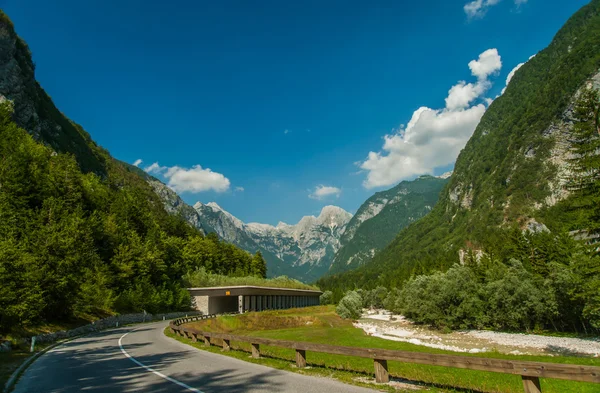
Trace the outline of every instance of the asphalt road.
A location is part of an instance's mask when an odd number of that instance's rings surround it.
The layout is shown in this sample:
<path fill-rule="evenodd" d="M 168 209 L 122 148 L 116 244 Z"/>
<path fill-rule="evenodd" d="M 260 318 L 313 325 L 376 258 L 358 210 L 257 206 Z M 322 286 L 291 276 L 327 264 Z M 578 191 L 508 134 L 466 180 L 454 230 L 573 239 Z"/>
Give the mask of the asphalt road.
<path fill-rule="evenodd" d="M 374 391 L 349 385 L 330 379 L 307 376 L 275 369 L 196 349 L 164 336 L 165 321 L 151 324 L 115 329 L 84 337 L 62 344 L 43 355 L 30 366 L 16 385 L 14 392 L 78 392 L 82 391 L 103 392 L 216 392 L 236 393 L 241 392 L 307 392 L 323 393 L 346 392 L 353 393 Z"/>

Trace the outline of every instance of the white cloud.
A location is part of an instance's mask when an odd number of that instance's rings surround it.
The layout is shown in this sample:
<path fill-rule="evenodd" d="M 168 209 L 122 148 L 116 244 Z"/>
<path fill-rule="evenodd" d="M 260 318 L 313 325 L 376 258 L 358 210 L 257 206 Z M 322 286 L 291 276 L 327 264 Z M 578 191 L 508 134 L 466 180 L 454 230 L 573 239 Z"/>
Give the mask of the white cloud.
<path fill-rule="evenodd" d="M 290 130 L 286 129 L 284 130 L 284 134 L 287 134 L 291 132 Z"/>
<path fill-rule="evenodd" d="M 498 72 L 502 64 L 496 49 L 491 49 L 482 53 L 477 60 L 468 63 L 472 73 L 478 80 L 474 83 L 460 82 L 451 88 L 445 101 L 447 106 L 442 109 L 420 108 L 414 112 L 409 123 L 393 133 L 384 137 L 384 144 L 381 152 L 370 152 L 366 160 L 360 164 L 360 168 L 368 172 L 367 178 L 362 184 L 367 188 L 371 188 L 392 185 L 403 179 L 426 173 L 432 173 L 435 168 L 452 164 L 472 134 L 486 110 L 485 102 L 490 102 L 483 96 L 491 86 L 489 76 Z M 472 104 L 476 100 L 480 100 L 478 104 Z"/>
<path fill-rule="evenodd" d="M 468 65 L 472 73 L 472 75 L 477 77 L 479 82 L 487 79 L 491 75 L 498 72 L 502 66 L 501 57 L 500 57 L 497 49 L 493 48 L 494 49 L 489 49 L 480 54 L 478 60 L 472 60 Z"/>
<path fill-rule="evenodd" d="M 150 165 L 145 168 L 144 167 L 144 171 L 151 174 L 160 174 L 168 169 L 167 167 L 163 167 L 158 164 L 158 162 L 156 162 Z"/>
<path fill-rule="evenodd" d="M 241 192 L 245 191 L 244 187 L 243 187 L 237 186 L 239 187 L 235 187 L 235 191 L 237 192 Z"/>
<path fill-rule="evenodd" d="M 489 8 L 499 3 L 502 0 L 474 0 L 464 5 L 463 9 L 469 18 L 480 18 L 484 16 L 487 12 Z M 526 3 L 529 0 L 513 0 L 514 4 L 518 7 Z"/>
<path fill-rule="evenodd" d="M 230 181 L 222 174 L 215 172 L 208 168 L 204 169 L 200 165 L 196 165 L 188 169 L 177 166 L 169 167 L 161 166 L 156 162 L 144 169 L 148 173 L 160 175 L 166 179 L 168 186 L 177 192 L 186 192 L 197 193 L 212 190 L 218 192 L 224 192 L 228 190 L 230 186 Z"/>
<path fill-rule="evenodd" d="M 321 200 L 327 197 L 332 196 L 339 197 L 342 191 L 340 188 L 329 186 L 320 185 L 316 187 L 315 188 L 313 192 L 309 194 L 309 198 L 314 199 Z"/>
<path fill-rule="evenodd" d="M 455 110 L 468 107 L 470 103 L 481 95 L 486 90 L 486 86 L 483 84 L 474 84 L 461 81 L 450 89 L 448 93 L 448 96 L 445 100 L 447 109 L 451 110 Z"/>
<path fill-rule="evenodd" d="M 137 161 L 136 159 L 132 165 L 136 167 L 137 167 L 144 161 L 141 159 L 137 159 Z"/>

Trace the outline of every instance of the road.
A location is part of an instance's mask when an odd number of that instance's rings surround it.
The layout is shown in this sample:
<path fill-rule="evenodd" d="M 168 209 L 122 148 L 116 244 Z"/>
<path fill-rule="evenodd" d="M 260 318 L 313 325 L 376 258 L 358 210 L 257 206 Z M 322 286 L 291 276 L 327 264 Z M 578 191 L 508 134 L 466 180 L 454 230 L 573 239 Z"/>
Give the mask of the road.
<path fill-rule="evenodd" d="M 163 331 L 168 323 L 161 322 L 109 330 L 64 343 L 43 355 L 31 365 L 20 379 L 14 391 L 18 393 L 33 392 L 46 392 L 61 393 L 87 391 L 98 392 L 197 392 L 201 393 L 224 392 L 232 393 L 245 392 L 311 392 L 320 393 L 347 392 L 351 393 L 374 392 L 367 389 L 344 384 L 335 380 L 308 376 L 274 369 L 206 351 L 199 350 L 164 336 Z"/>

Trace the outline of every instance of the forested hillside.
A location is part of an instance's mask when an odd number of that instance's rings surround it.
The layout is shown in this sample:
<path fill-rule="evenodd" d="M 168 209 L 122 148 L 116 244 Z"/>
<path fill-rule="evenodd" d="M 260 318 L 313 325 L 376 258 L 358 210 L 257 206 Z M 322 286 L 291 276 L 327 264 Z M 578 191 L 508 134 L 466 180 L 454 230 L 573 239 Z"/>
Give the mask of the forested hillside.
<path fill-rule="evenodd" d="M 558 272 L 572 288 L 561 295 L 579 299 L 585 317 L 600 327 L 600 300 L 598 296 L 600 268 L 595 242 L 600 221 L 598 213 L 599 178 L 598 150 L 599 128 L 597 91 L 600 86 L 600 0 L 594 0 L 573 16 L 557 34 L 551 44 L 518 70 L 504 94 L 491 104 L 472 137 L 457 159 L 454 174 L 431 213 L 401 232 L 387 248 L 376 255 L 371 263 L 354 271 L 320 280 L 319 287 L 333 290 L 338 298 L 346 290 L 357 287 L 372 288 L 380 284 L 389 288 L 400 287 L 412 277 L 438 270 L 444 271 L 456 264 L 477 265 L 488 263 L 492 266 L 502 265 L 513 270 L 518 277 L 519 265 L 535 278 L 532 285 Z M 424 283 L 415 298 L 421 298 L 429 292 Z M 484 274 L 478 278 L 485 281 Z"/>
<path fill-rule="evenodd" d="M 425 175 L 411 181 L 404 181 L 391 189 L 377 193 L 363 203 L 347 225 L 340 241 L 341 246 L 336 254 L 328 274 L 334 274 L 357 268 L 362 265 L 369 262 L 376 252 L 386 247 L 395 237 L 399 231 L 429 213 L 437 201 L 441 190 L 447 182 L 447 178 L 441 178 Z"/>
<path fill-rule="evenodd" d="M 253 275 L 264 277 L 267 271 L 264 259 L 259 255 L 254 256 L 220 240 L 214 235 L 205 237 L 181 218 L 167 213 L 161 201 L 144 178 L 115 160 L 104 150 L 98 147 L 84 130 L 63 116 L 33 78 L 33 64 L 27 46 L 16 34 L 6 15 L 0 12 L 0 108 L 0 333 L 15 327 L 82 317 L 89 318 L 108 313 L 142 311 L 154 312 L 189 309 L 190 303 L 189 295 L 182 287 L 182 276 L 201 267 L 210 273 L 237 276 Z"/>

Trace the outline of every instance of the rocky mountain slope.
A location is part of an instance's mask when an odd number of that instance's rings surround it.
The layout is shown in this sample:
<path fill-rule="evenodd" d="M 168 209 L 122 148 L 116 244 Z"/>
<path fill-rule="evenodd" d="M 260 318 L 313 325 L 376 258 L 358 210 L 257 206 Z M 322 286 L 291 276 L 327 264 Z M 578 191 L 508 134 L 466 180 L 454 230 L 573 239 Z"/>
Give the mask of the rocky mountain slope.
<path fill-rule="evenodd" d="M 15 34 L 12 23 L 5 14 L 0 12 L 0 101 L 8 99 L 14 104 L 14 119 L 17 125 L 28 131 L 37 141 L 41 141 L 50 146 L 59 153 L 68 152 L 75 156 L 81 168 L 85 172 L 92 171 L 105 176 L 108 157 L 108 153 L 94 142 L 89 135 L 83 128 L 66 117 L 57 109 L 49 96 L 35 79 L 35 66 L 32 60 L 31 53 L 26 43 Z"/>
<path fill-rule="evenodd" d="M 171 214 L 181 216 L 188 222 L 205 233 L 215 233 L 222 239 L 252 253 L 261 252 L 267 263 L 267 273 L 269 277 L 284 275 L 310 283 L 321 277 L 330 267 L 336 252 L 340 247 L 340 239 L 352 215 L 339 207 L 333 206 L 325 206 L 318 217 L 305 216 L 295 226 L 280 222 L 277 226 L 258 223 L 245 223 L 213 202 L 205 204 L 198 202 L 192 207 L 184 202 L 174 191 L 158 180 L 146 174 L 145 178 L 162 201 L 166 210 Z"/>
<path fill-rule="evenodd" d="M 280 223 L 276 226 L 258 223 L 244 223 L 214 202 L 204 204 L 198 201 L 193 207 L 186 204 L 175 192 L 153 177 L 146 174 L 147 180 L 163 201 L 166 210 L 172 214 L 180 215 L 197 228 L 207 233 L 214 232 L 221 238 L 251 253 L 261 251 L 267 263 L 269 277 L 284 275 L 307 282 L 313 281 L 328 273 L 334 273 L 355 268 L 371 259 L 375 251 L 383 249 L 401 229 L 428 213 L 437 200 L 440 191 L 447 182 L 449 174 L 441 177 L 423 176 L 413 181 L 406 181 L 389 190 L 377 193 L 363 204 L 354 217 L 339 207 L 325 206 L 318 217 L 306 216 L 295 225 Z"/>
<path fill-rule="evenodd" d="M 424 175 L 412 181 L 404 181 L 391 189 L 377 193 L 363 203 L 347 225 L 343 235 L 340 240 L 341 247 L 336 254 L 329 273 L 333 274 L 357 268 L 370 260 L 379 251 L 388 245 L 402 229 L 429 213 L 437 201 L 440 193 L 451 173 L 438 177 Z"/>
<path fill-rule="evenodd" d="M 325 206 L 318 217 L 310 216 L 305 216 L 295 225 L 280 223 L 276 226 L 257 223 L 245 223 L 232 215 L 213 202 L 206 204 L 198 202 L 193 206 L 199 216 L 205 230 L 216 232 L 223 239 L 251 252 L 261 251 L 267 263 L 269 276 L 285 275 L 308 282 L 316 280 L 328 270 L 335 254 L 340 246 L 340 238 L 344 231 L 345 227 L 352 215 L 339 207 L 331 206 Z"/>
<path fill-rule="evenodd" d="M 503 261 L 519 259 L 527 266 L 564 259 L 568 234 L 583 232 L 581 216 L 587 213 L 577 208 L 578 201 L 572 198 L 568 182 L 573 181 L 571 168 L 573 140 L 573 107 L 583 88 L 599 85 L 600 51 L 600 0 L 593 0 L 574 15 L 556 35 L 550 45 L 521 67 L 515 74 L 504 94 L 492 103 L 456 163 L 454 173 L 431 213 L 402 231 L 391 244 L 375 256 L 372 262 L 361 268 L 320 282 L 321 287 L 343 289 L 381 284 L 389 286 L 398 286 L 412 275 L 446 269 L 456 263 L 465 262 L 465 256 L 479 258 L 484 255 Z M 539 240 L 527 233 L 541 234 Z"/>

